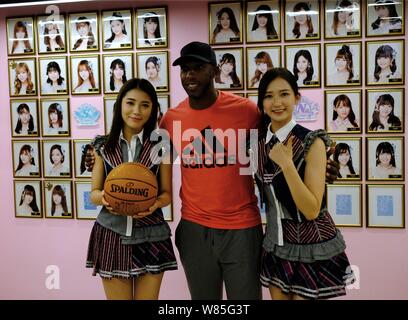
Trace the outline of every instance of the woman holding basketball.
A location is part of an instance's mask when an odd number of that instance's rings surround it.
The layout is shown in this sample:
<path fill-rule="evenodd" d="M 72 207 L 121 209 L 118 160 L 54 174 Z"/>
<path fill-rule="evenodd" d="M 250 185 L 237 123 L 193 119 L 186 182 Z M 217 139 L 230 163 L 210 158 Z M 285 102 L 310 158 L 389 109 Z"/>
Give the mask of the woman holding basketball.
<path fill-rule="evenodd" d="M 87 267 L 93 268 L 93 275 L 100 274 L 107 299 L 135 300 L 144 299 L 158 299 L 162 279 L 164 271 L 177 269 L 177 264 L 170 237 L 170 229 L 163 217 L 162 208 L 168 206 L 171 201 L 172 172 L 170 161 L 162 161 L 159 165 L 156 160 L 158 156 L 151 156 L 155 143 L 149 139 L 156 126 L 158 110 L 158 99 L 154 88 L 146 79 L 135 79 L 128 80 L 119 91 L 115 104 L 112 125 L 109 135 L 96 137 L 93 142 L 97 154 L 92 174 L 92 187 L 91 200 L 96 205 L 103 205 L 91 232 L 87 260 Z M 132 217 L 114 211 L 105 198 L 103 189 L 105 178 L 112 169 L 122 163 L 131 161 L 138 162 L 149 168 L 158 177 L 159 192 L 155 203 L 145 212 L 140 212 Z"/>

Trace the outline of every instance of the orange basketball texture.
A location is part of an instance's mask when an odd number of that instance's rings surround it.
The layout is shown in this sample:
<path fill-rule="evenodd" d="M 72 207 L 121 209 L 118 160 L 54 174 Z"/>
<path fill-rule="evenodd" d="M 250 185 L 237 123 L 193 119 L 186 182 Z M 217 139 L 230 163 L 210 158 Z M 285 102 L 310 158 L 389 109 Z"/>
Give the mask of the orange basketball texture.
<path fill-rule="evenodd" d="M 105 195 L 104 196 L 106 200 L 116 213 L 124 215 L 134 215 L 139 212 L 145 211 L 154 204 L 158 193 L 158 185 L 156 177 L 150 169 L 140 163 L 130 162 L 123 163 L 113 169 L 106 178 L 104 186 Z"/>

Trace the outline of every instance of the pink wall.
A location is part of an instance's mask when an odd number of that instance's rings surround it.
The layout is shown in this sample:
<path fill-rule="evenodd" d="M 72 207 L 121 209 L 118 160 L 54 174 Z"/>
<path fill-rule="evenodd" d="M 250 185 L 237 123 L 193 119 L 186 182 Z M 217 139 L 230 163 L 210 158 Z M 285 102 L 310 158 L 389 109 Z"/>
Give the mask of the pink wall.
<path fill-rule="evenodd" d="M 89 233 L 93 222 L 80 220 L 18 219 L 14 218 L 12 165 L 9 100 L 7 84 L 7 58 L 5 17 L 44 14 L 44 6 L 37 6 L 12 9 L 2 9 L 0 13 L 0 72 L 2 79 L 0 89 L 0 159 L 2 165 L 0 171 L 0 194 L 4 203 L 0 221 L 0 287 L 0 299 L 105 299 L 99 277 L 91 277 L 91 270 L 84 268 Z M 342 228 L 348 247 L 347 251 L 352 264 L 358 267 L 360 272 L 360 289 L 349 290 L 346 299 L 408 299 L 408 255 L 404 245 L 408 242 L 408 231 L 404 229 L 400 230 L 370 229 L 364 228 Z M 168 4 L 170 37 L 169 57 L 171 62 L 179 56 L 179 51 L 184 44 L 193 40 L 208 41 L 208 26 L 207 1 L 161 1 L 149 5 Z M 160 299 L 189 299 L 188 290 L 181 264 L 178 270 L 165 273 Z M 116 1 L 113 6 L 110 1 L 96 1 L 89 3 L 83 3 L 59 6 L 62 12 L 88 11 L 114 8 L 145 7 L 147 1 Z M 171 103 L 173 106 L 186 96 L 179 81 L 178 68 L 170 68 Z M 48 290 L 45 285 L 47 276 L 46 269 L 50 265 L 57 265 L 60 271 L 60 290 Z M 173 231 L 180 218 L 180 202 L 178 196 L 180 181 L 179 169 L 175 168 L 174 185 L 174 221 L 170 225 Z M 89 131 L 77 129 L 72 121 L 72 139 L 87 138 L 103 132 L 104 124 L 100 123 L 99 128 Z M 93 103 L 103 110 L 102 95 L 91 98 L 72 98 L 72 112 L 79 102 L 88 101 Z M 307 90 L 307 95 L 317 101 L 323 108 L 323 90 Z M 322 112 L 317 122 L 310 126 L 314 128 L 325 126 Z M 269 294 L 264 289 L 264 297 L 269 299 Z M 404 154 L 408 157 L 406 142 Z M 406 105 L 408 105 L 408 95 L 406 95 Z M 365 202 L 362 207 L 365 213 Z"/>

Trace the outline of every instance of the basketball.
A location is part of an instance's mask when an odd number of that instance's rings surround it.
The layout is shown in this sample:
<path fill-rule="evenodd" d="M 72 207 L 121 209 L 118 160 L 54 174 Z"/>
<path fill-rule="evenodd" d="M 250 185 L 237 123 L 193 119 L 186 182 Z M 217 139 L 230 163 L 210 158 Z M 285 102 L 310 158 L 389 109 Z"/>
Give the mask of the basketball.
<path fill-rule="evenodd" d="M 106 178 L 104 186 L 104 197 L 116 213 L 124 215 L 134 215 L 139 212 L 146 211 L 153 205 L 157 197 L 158 191 L 158 185 L 156 177 L 147 167 L 139 163 L 133 162 L 126 162 L 128 163 L 123 163 L 113 169 Z"/>

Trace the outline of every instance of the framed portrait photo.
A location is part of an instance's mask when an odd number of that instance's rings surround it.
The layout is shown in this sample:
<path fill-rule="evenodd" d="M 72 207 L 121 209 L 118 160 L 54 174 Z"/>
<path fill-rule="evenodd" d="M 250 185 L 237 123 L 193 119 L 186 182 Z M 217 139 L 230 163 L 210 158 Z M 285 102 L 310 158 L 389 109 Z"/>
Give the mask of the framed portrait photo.
<path fill-rule="evenodd" d="M 101 91 L 100 77 L 99 60 L 99 54 L 93 54 L 91 55 L 76 55 L 70 56 L 71 74 L 71 93 L 74 95 L 90 95 L 99 94 Z"/>
<path fill-rule="evenodd" d="M 7 42 L 8 54 L 9 56 L 20 55 L 31 55 L 35 54 L 35 38 L 34 17 L 14 17 L 6 19 L 7 31 Z"/>
<path fill-rule="evenodd" d="M 320 44 L 315 44 L 311 45 L 293 46 L 291 45 L 285 46 L 285 67 L 294 74 L 298 84 L 299 88 L 312 88 L 321 86 L 320 65 Z"/>
<path fill-rule="evenodd" d="M 362 152 L 361 137 L 330 136 L 330 138 L 336 142 L 335 150 L 331 158 L 339 164 L 339 170 L 337 180 L 357 180 L 361 181 L 362 177 Z"/>
<path fill-rule="evenodd" d="M 8 62 L 9 84 L 9 93 L 11 97 L 20 96 L 30 96 L 37 95 L 36 61 L 35 58 L 26 58 L 24 59 L 9 59 Z"/>
<path fill-rule="evenodd" d="M 147 79 L 155 88 L 157 92 L 169 92 L 168 53 L 167 51 L 152 51 L 150 52 L 138 52 L 136 57 L 137 61 L 137 77 Z"/>
<path fill-rule="evenodd" d="M 367 55 L 366 60 L 366 77 L 367 85 L 385 85 L 404 84 L 404 59 L 405 55 L 404 51 L 405 47 L 404 48 L 405 43 L 404 40 L 394 40 L 386 41 L 366 41 L 366 48 Z"/>
<path fill-rule="evenodd" d="M 56 98 L 54 99 L 41 99 L 40 106 L 41 106 L 42 132 L 43 137 L 63 136 L 65 137 L 70 136 L 70 117 L 69 98 Z"/>
<path fill-rule="evenodd" d="M 366 31 L 366 36 L 370 37 L 381 36 L 387 36 L 403 35 L 405 27 L 404 15 L 405 1 L 403 0 L 396 1 L 394 0 L 367 0 L 367 11 L 366 9 L 367 15 L 366 20 L 367 24 Z"/>
<path fill-rule="evenodd" d="M 46 95 L 64 95 L 69 93 L 69 83 L 68 74 L 67 57 L 63 56 L 56 56 L 51 59 L 47 57 L 39 57 L 40 72 L 39 76 L 40 82 L 40 94 L 45 96 Z"/>
<path fill-rule="evenodd" d="M 275 67 L 281 67 L 281 53 L 280 46 L 272 46 L 270 47 L 247 47 L 246 57 L 247 73 L 247 89 L 254 89 L 258 88 L 261 79 L 265 72 Z"/>
<path fill-rule="evenodd" d="M 69 14 L 69 44 L 70 52 L 80 52 L 99 51 L 99 21 L 97 12 L 84 12 L 82 13 L 73 13 Z"/>
<path fill-rule="evenodd" d="M 136 45 L 138 49 L 143 48 L 163 48 L 168 47 L 168 32 L 167 11 L 167 7 L 156 7 L 154 8 L 142 8 L 136 9 Z"/>
<path fill-rule="evenodd" d="M 299 1 L 285 1 L 285 41 L 312 40 L 320 39 L 320 0 L 312 0 L 307 2 Z"/>
<path fill-rule="evenodd" d="M 72 202 L 73 204 L 72 191 L 72 182 L 68 180 L 44 180 L 43 185 L 43 193 L 45 212 L 45 218 L 58 218 L 73 219 L 73 209 Z"/>
<path fill-rule="evenodd" d="M 361 23 L 362 19 L 361 0 L 325 0 L 325 39 L 346 38 L 352 38 L 361 37 L 362 33 Z"/>
<path fill-rule="evenodd" d="M 367 180 L 404 180 L 404 137 L 394 137 L 389 136 L 385 137 L 367 137 L 366 145 L 367 151 Z"/>
<path fill-rule="evenodd" d="M 335 91 L 325 90 L 325 119 L 326 129 L 328 133 L 362 133 L 362 96 L 361 90 Z"/>
<path fill-rule="evenodd" d="M 18 218 L 43 218 L 42 201 L 42 192 L 41 181 L 25 180 L 14 180 L 14 195 L 15 217 Z"/>
<path fill-rule="evenodd" d="M 216 74 L 214 78 L 215 89 L 233 90 L 237 90 L 244 89 L 243 48 L 228 48 L 226 49 L 214 49 L 216 57 L 217 63 L 217 67 Z"/>
<path fill-rule="evenodd" d="M 327 195 L 327 208 L 337 227 L 362 227 L 363 223 L 362 218 L 362 185 L 346 184 L 348 185 L 328 184 L 326 185 Z"/>
<path fill-rule="evenodd" d="M 88 171 L 88 167 L 87 167 L 85 162 L 85 158 L 87 154 L 92 154 L 93 147 L 92 147 L 90 139 L 75 139 L 77 140 L 73 140 L 75 171 L 75 178 L 86 178 L 90 179 L 92 176 L 92 172 Z"/>
<path fill-rule="evenodd" d="M 35 137 L 39 136 L 39 128 L 38 103 L 37 99 L 26 99 L 22 100 L 10 100 L 10 105 L 11 127 L 12 137 Z"/>
<path fill-rule="evenodd" d="M 391 88 L 386 90 L 382 89 L 368 89 L 366 99 L 367 118 L 366 133 L 376 133 L 380 134 L 385 133 L 404 133 L 404 117 L 405 111 L 404 105 L 405 101 L 404 96 L 404 88 Z"/>
<path fill-rule="evenodd" d="M 128 10 L 102 11 L 101 15 L 103 24 L 102 27 L 102 32 L 103 50 L 133 49 L 133 33 L 132 16 L 132 12 L 130 9 Z"/>
<path fill-rule="evenodd" d="M 209 3 L 209 44 L 217 45 L 218 44 L 241 44 L 243 35 L 242 12 L 242 6 L 241 2 L 225 2 L 221 3 Z"/>
<path fill-rule="evenodd" d="M 113 119 L 113 115 L 114 105 L 117 99 L 116 95 L 114 96 L 110 96 L 104 97 L 104 120 L 105 130 L 105 134 L 109 134 L 112 125 Z"/>
<path fill-rule="evenodd" d="M 38 53 L 43 54 L 48 54 L 63 53 L 67 52 L 67 45 L 65 21 L 65 15 L 61 14 L 46 15 L 38 16 L 37 17 L 36 21 L 37 25 L 38 47 Z"/>
<path fill-rule="evenodd" d="M 280 18 L 281 14 L 280 0 L 273 0 L 271 1 L 248 1 L 246 7 L 246 39 L 247 43 L 268 42 L 280 41 L 280 36 L 281 32 L 280 28 L 281 24 Z"/>
<path fill-rule="evenodd" d="M 367 184 L 367 227 L 376 228 L 405 228 L 405 188 L 403 184 L 381 185 Z"/>
<path fill-rule="evenodd" d="M 42 140 L 43 160 L 43 176 L 46 178 L 52 177 L 53 178 L 71 178 L 72 174 L 71 165 L 71 140 Z"/>
<path fill-rule="evenodd" d="M 159 106 L 158 113 L 158 120 L 157 122 L 159 126 L 159 124 L 163 116 L 168 110 L 170 107 L 170 96 L 166 94 L 161 94 L 163 95 L 158 95 Z"/>
<path fill-rule="evenodd" d="M 133 53 L 120 53 L 122 54 L 108 55 L 103 55 L 103 69 L 104 89 L 104 93 L 117 93 L 126 81 L 133 78 Z"/>
<path fill-rule="evenodd" d="M 41 178 L 41 161 L 39 144 L 39 140 L 12 140 L 13 164 L 13 176 L 19 178 Z"/>
<path fill-rule="evenodd" d="M 334 43 L 325 43 L 325 87 L 346 86 L 361 86 L 362 82 L 362 69 L 361 42 L 355 42 L 351 43 L 344 43 L 340 44 Z"/>
<path fill-rule="evenodd" d="M 75 181 L 75 206 L 76 218 L 82 220 L 95 220 L 102 207 L 103 206 L 97 206 L 92 203 L 91 198 L 91 192 L 92 188 L 91 186 L 91 182 L 79 181 Z"/>

